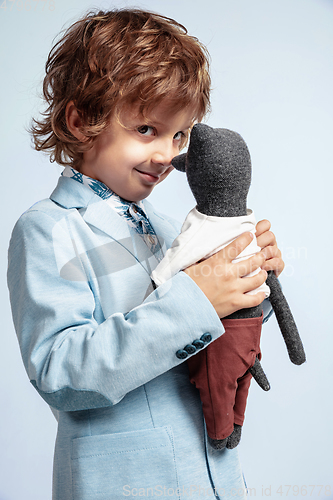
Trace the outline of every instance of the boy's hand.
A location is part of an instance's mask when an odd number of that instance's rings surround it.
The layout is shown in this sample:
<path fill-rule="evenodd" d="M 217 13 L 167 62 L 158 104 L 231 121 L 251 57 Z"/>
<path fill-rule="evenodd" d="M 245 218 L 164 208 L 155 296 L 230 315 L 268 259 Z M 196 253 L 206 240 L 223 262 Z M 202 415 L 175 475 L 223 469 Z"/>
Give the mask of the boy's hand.
<path fill-rule="evenodd" d="M 263 220 L 258 222 L 256 226 L 256 230 L 257 244 L 262 248 L 262 252 L 266 258 L 265 262 L 261 265 L 262 269 L 268 271 L 273 270 L 277 278 L 283 270 L 285 266 L 284 262 L 282 259 L 281 252 L 278 247 L 274 233 L 270 231 L 271 225 L 268 220 Z"/>
<path fill-rule="evenodd" d="M 231 263 L 247 246 L 252 241 L 252 234 L 248 232 L 243 234 L 226 247 L 205 260 L 190 266 L 183 271 L 191 277 L 207 297 L 212 304 L 220 318 L 222 318 L 240 309 L 254 307 L 258 305 L 264 300 L 265 296 L 264 292 L 259 292 L 253 295 L 245 295 L 245 293 L 255 289 L 265 282 L 267 275 L 266 271 L 262 270 L 256 275 L 252 277 L 244 278 L 243 277 L 260 267 L 265 263 L 265 256 L 261 252 L 252 257 L 237 263 Z"/>

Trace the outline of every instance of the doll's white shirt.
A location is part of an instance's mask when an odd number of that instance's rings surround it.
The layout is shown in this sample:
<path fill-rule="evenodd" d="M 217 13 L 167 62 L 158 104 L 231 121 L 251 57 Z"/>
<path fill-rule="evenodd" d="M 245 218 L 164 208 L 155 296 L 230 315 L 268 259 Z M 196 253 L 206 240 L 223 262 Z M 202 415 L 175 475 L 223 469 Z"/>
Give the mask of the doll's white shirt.
<path fill-rule="evenodd" d="M 245 248 L 233 262 L 238 262 L 258 253 L 261 249 L 257 244 L 255 234 L 256 221 L 252 210 L 247 209 L 247 215 L 238 217 L 224 217 L 208 216 L 199 212 L 195 207 L 190 211 L 185 220 L 181 229 L 181 232 L 167 251 L 165 256 L 152 273 L 151 276 L 155 283 L 159 286 L 180 271 L 195 263 L 212 255 L 229 244 L 244 232 L 250 232 L 255 236 L 249 245 Z M 269 287 L 265 283 L 258 288 L 246 293 L 254 294 L 260 291 L 265 292 L 266 299 L 270 293 Z M 261 272 L 259 268 L 245 277 L 249 277 Z"/>

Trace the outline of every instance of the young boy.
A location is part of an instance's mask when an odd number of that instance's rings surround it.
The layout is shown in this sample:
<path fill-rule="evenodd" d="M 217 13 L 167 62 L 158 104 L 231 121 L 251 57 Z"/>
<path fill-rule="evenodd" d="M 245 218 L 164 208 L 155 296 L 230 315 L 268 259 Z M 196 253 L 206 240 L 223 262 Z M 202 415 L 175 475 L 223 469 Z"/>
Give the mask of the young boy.
<path fill-rule="evenodd" d="M 204 47 L 175 21 L 156 14 L 135 10 L 90 13 L 70 27 L 49 55 L 43 89 L 48 109 L 32 128 L 36 149 L 52 152 L 52 159 L 66 167 L 51 197 L 34 205 L 19 220 L 14 229 L 10 245 L 8 279 L 14 321 L 25 366 L 32 384 L 50 406 L 59 423 L 54 460 L 53 500 L 121 499 L 125 496 L 166 496 L 176 498 L 200 498 L 213 492 L 221 498 L 228 495 L 246 496 L 237 450 L 214 451 L 207 443 L 199 395 L 189 381 L 187 365 L 176 353 L 201 337 L 207 346 L 224 332 L 220 319 L 238 309 L 257 305 L 263 301 L 263 294 L 244 295 L 262 284 L 267 276 L 264 270 L 252 278 L 241 278 L 256 268 L 282 270 L 283 262 L 267 220 L 257 225 L 258 244 L 265 250 L 256 256 L 238 265 L 231 262 L 251 241 L 248 233 L 205 262 L 205 273 L 201 273 L 201 263 L 177 275 L 156 290 L 152 286 L 149 275 L 179 232 L 179 225 L 155 211 L 145 198 L 172 170 L 171 162 L 186 142 L 193 123 L 202 119 L 208 109 L 210 85 L 207 56 Z M 207 265 L 212 271 L 207 279 Z"/>

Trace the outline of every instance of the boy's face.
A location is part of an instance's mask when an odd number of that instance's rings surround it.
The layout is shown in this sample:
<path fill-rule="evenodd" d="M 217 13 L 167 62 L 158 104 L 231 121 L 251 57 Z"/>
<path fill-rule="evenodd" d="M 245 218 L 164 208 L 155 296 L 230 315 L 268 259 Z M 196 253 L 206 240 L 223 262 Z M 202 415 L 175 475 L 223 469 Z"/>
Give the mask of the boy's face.
<path fill-rule="evenodd" d="M 175 113 L 168 111 L 167 103 L 163 103 L 154 109 L 147 122 L 137 112 L 127 113 L 120 117 L 124 127 L 113 117 L 107 130 L 101 133 L 90 150 L 84 154 L 80 170 L 84 174 L 102 182 L 122 198 L 131 201 L 138 201 L 147 197 L 156 185 L 165 179 L 172 170 L 171 162 L 172 158 L 179 154 L 180 145 L 192 124 L 193 112 L 186 110 Z"/>

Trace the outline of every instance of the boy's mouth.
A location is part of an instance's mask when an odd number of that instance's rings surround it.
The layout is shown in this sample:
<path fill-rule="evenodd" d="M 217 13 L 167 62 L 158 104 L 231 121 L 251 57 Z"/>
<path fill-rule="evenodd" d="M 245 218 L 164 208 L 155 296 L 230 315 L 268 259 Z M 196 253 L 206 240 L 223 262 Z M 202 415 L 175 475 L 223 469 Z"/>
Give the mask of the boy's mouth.
<path fill-rule="evenodd" d="M 141 171 L 137 169 L 135 169 L 145 180 L 146 181 L 150 183 L 155 183 L 159 180 L 160 176 L 158 175 L 147 172 Z"/>

